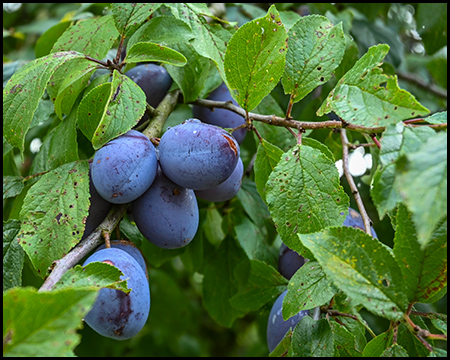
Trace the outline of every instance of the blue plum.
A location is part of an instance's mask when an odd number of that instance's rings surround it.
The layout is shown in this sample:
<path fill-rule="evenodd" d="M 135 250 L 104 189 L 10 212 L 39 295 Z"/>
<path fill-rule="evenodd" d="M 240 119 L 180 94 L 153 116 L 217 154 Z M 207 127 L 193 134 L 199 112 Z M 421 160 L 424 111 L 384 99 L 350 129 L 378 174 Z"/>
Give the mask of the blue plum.
<path fill-rule="evenodd" d="M 362 230 L 363 231 L 365 231 L 365 228 L 363 220 L 359 212 L 351 208 L 349 208 L 349 213 L 344 221 L 343 226 L 358 228 Z M 378 239 L 377 235 L 373 227 L 371 227 L 372 234 L 374 238 Z"/>
<path fill-rule="evenodd" d="M 126 72 L 125 75 L 134 81 L 145 93 L 147 103 L 156 108 L 167 93 L 171 86 L 173 81 L 166 69 L 164 67 L 150 63 L 148 64 L 144 64 L 138 65 Z M 138 125 L 148 119 L 148 115 L 144 114 Z"/>
<path fill-rule="evenodd" d="M 206 123 L 222 127 L 223 128 L 235 128 L 241 125 L 245 124 L 245 119 L 241 116 L 235 113 L 225 109 L 212 109 L 196 105 L 193 105 L 193 114 L 194 118 L 197 118 Z M 239 106 L 237 102 L 232 97 L 225 83 L 222 83 L 219 87 L 210 93 L 206 99 L 220 101 L 231 101 L 234 105 Z M 243 141 L 247 132 L 246 127 L 233 132 L 233 135 L 240 145 Z"/>
<path fill-rule="evenodd" d="M 93 262 L 104 262 L 113 265 L 123 272 L 121 279 L 127 279 L 128 288 L 132 290 L 127 294 L 120 290 L 105 288 L 101 289 L 95 302 L 92 308 L 85 317 L 85 321 L 90 327 L 103 336 L 119 340 L 125 340 L 134 336 L 140 332 L 147 321 L 150 309 L 150 293 L 149 284 L 145 274 L 141 267 L 131 255 L 124 251 L 117 248 L 107 248 L 93 253 L 85 262 L 83 266 Z"/>
<path fill-rule="evenodd" d="M 154 182 L 144 194 L 132 203 L 132 213 L 137 227 L 145 238 L 158 247 L 169 249 L 179 248 L 184 246 L 191 242 L 197 231 L 199 222 L 199 212 L 196 198 L 193 190 L 184 188 L 176 184 L 167 177 L 159 167 L 157 176 Z"/>
<path fill-rule="evenodd" d="M 239 145 L 232 135 L 221 128 L 213 125 L 206 124 L 197 119 L 188 119 L 182 123 L 168 129 L 161 138 L 159 145 L 159 160 L 161 168 L 167 177 L 177 184 L 188 189 L 201 190 L 215 187 L 227 179 L 232 173 L 237 165 L 240 153 Z"/>
<path fill-rule="evenodd" d="M 96 152 L 92 166 L 92 180 L 95 187 L 99 194 L 106 200 L 112 203 L 120 204 L 131 202 L 143 194 L 153 182 L 156 176 L 157 168 L 157 160 L 155 148 L 149 139 L 141 133 L 135 130 L 131 130 L 126 133 L 109 142 Z"/>
<path fill-rule="evenodd" d="M 116 248 L 122 250 L 126 252 L 134 258 L 139 264 L 142 268 L 148 279 L 148 274 L 146 262 L 141 252 L 136 246 L 133 242 L 126 240 L 111 240 L 110 244 L 112 248 Z M 96 251 L 98 251 L 106 248 L 106 244 L 103 244 L 97 248 Z"/>
<path fill-rule="evenodd" d="M 84 239 L 92 233 L 100 224 L 104 219 L 112 207 L 112 203 L 108 202 L 99 195 L 93 184 L 91 174 L 92 162 L 89 168 L 89 181 L 90 201 L 90 205 L 89 212 L 88 216 L 86 220 L 85 229 L 82 239 Z"/>
<path fill-rule="evenodd" d="M 267 340 L 269 352 L 272 352 L 283 338 L 291 327 L 293 331 L 295 327 L 299 322 L 302 318 L 310 313 L 309 310 L 303 310 L 298 313 L 287 320 L 284 320 L 282 314 L 282 303 L 287 291 L 286 289 L 276 300 L 271 309 L 269 316 L 267 328 Z"/>
<path fill-rule="evenodd" d="M 201 190 L 195 190 L 195 195 L 199 198 L 209 201 L 218 202 L 230 200 L 232 198 L 237 194 L 241 186 L 243 173 L 244 169 L 243 164 L 241 158 L 239 158 L 238 163 L 235 168 L 232 174 L 223 182 L 215 187 L 209 189 Z"/>
<path fill-rule="evenodd" d="M 305 264 L 306 260 L 303 256 L 299 255 L 299 254 L 288 247 L 283 243 L 280 248 L 278 262 L 278 270 L 285 278 L 290 279 L 295 274 L 297 270 Z"/>

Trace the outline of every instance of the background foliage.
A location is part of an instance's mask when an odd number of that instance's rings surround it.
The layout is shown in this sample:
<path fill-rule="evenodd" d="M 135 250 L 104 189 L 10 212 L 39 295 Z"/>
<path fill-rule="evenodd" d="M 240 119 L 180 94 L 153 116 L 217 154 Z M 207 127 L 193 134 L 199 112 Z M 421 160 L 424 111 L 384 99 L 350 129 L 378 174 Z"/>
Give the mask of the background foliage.
<path fill-rule="evenodd" d="M 176 250 L 161 250 L 150 245 L 125 218 L 120 225 L 121 236 L 133 239 L 141 248 L 148 262 L 152 301 L 149 321 L 138 337 L 121 342 L 102 337 L 86 326 L 78 331 L 82 341 L 73 350 L 78 356 L 267 356 L 266 327 L 272 299 L 288 282 L 267 267 L 266 263 L 275 267 L 281 240 L 276 235 L 271 217 L 259 195 L 252 173 L 247 176 L 237 197 L 229 202 L 215 206 L 200 201 L 201 229 L 189 247 Z M 294 119 L 326 121 L 328 117 L 315 114 L 341 77 L 374 45 L 387 44 L 382 69 L 387 76 L 397 74 L 400 88 L 414 94 L 417 101 L 433 114 L 447 109 L 447 4 L 301 4 L 283 3 L 276 5 L 287 31 L 301 15 L 314 14 L 323 16 L 307 19 L 320 23 L 341 25 L 327 28 L 329 35 L 342 34 L 346 43 L 345 53 L 335 54 L 343 60 L 337 68 L 325 63 L 319 77 L 324 84 L 309 86 L 308 79 L 283 77 L 284 84 L 259 78 L 240 79 L 232 73 L 243 62 L 237 57 L 228 57 L 224 63 L 219 61 L 226 51 L 218 46 L 216 54 L 210 51 L 208 39 L 201 31 L 190 35 L 182 16 L 197 16 L 180 12 L 179 19 L 170 19 L 172 26 L 179 30 L 168 35 L 160 32 L 154 41 L 168 47 L 160 59 L 150 57 L 152 46 L 136 44 L 154 29 L 141 27 L 128 42 L 130 61 L 164 61 L 169 72 L 183 91 L 186 103 L 205 96 L 206 89 L 190 82 L 182 83 L 185 75 L 179 66 L 187 61 L 186 67 L 194 77 L 198 67 L 216 72 L 215 62 L 222 72 L 230 72 L 229 82 L 237 91 L 237 95 L 246 110 L 283 117 L 289 105 L 289 96 L 282 90 L 301 84 L 295 94 L 291 114 Z M 3 87 L 16 70 L 32 60 L 56 51 L 72 40 L 60 36 L 75 20 L 86 19 L 77 29 L 78 37 L 86 36 L 89 20 L 98 15 L 105 15 L 101 29 L 105 43 L 92 45 L 83 52 L 99 59 L 115 56 L 115 52 L 108 54 L 118 35 L 106 4 L 24 4 L 14 11 L 3 5 Z M 81 131 L 76 130 L 74 117 L 67 113 L 72 106 L 60 97 L 54 103 L 41 101 L 32 119 L 32 125 L 25 138 L 11 141 L 24 153 L 4 142 L 3 175 L 23 177 L 79 159 L 89 159 L 95 150 L 108 140 L 108 136 L 97 138 L 87 122 Z M 39 288 L 43 281 L 33 268 L 44 270 L 49 266 L 45 255 L 34 267 L 27 256 L 17 251 L 8 251 L 8 246 L 18 246 L 14 240 L 20 228 L 18 219 L 34 207 L 31 203 L 25 209 L 21 206 L 33 182 L 24 184 L 8 183 L 16 197 L 4 200 L 3 221 L 11 219 L 4 227 L 4 263 L 23 264 L 22 278 L 3 278 L 11 284 Z M 62 344 L 78 341 L 74 333 L 54 334 L 52 325 L 62 324 L 70 329 L 71 319 L 93 300 L 93 292 L 75 293 L 69 287 L 47 302 L 50 323 L 39 346 L 43 348 L 55 346 L 51 340 L 55 335 Z M 378 164 L 374 165 L 355 179 L 380 240 L 391 248 L 394 243 L 394 231 L 388 215 L 381 218 L 372 201 L 369 186 Z M 253 19 L 266 16 L 270 4 L 227 4 L 222 8 L 213 3 L 210 10 L 220 18 L 254 32 Z M 261 124 L 255 124 L 263 137 L 279 148 L 263 142 L 267 161 L 276 163 L 281 153 L 296 146 L 296 139 L 283 129 L 269 130 Z M 445 151 L 436 145 L 424 143 L 417 152 L 408 152 L 408 143 L 398 145 L 394 152 L 380 151 L 380 162 L 388 166 L 390 159 L 402 156 L 406 165 L 414 156 L 439 163 Z M 322 156 L 324 164 L 333 156 L 337 160 L 342 158 L 342 145 L 338 134 L 322 129 L 308 131 L 308 151 L 319 153 L 316 139 L 329 147 L 330 156 Z M 426 194 L 408 200 L 408 206 L 419 206 L 427 215 L 439 205 L 440 195 Z M 296 65 L 291 51 L 303 51 L 283 46 L 284 55 L 273 56 L 274 75 L 282 77 L 285 63 Z M 258 143 L 253 134 L 249 134 L 240 149 L 245 168 L 250 165 Z M 408 168 L 396 181 L 406 191 L 414 195 L 418 185 L 413 180 L 419 169 Z M 75 73 L 78 82 L 67 79 L 67 92 L 74 91 L 70 86 L 84 86 L 96 68 L 91 63 Z M 389 328 L 389 321 L 362 309 L 361 313 L 377 335 Z M 165 127 L 179 123 L 192 116 L 190 105 L 179 104 L 166 122 Z M 247 274 L 257 290 L 260 279 L 252 275 L 262 273 L 272 287 L 264 292 L 265 298 L 245 287 L 247 283 L 242 274 Z M 19 288 L 12 301 L 3 305 L 17 312 L 33 303 Z M 435 303 L 416 304 L 416 310 L 447 313 L 447 295 Z M 367 239 L 355 236 L 350 230 L 343 238 L 332 231 L 326 233 L 327 239 L 345 239 L 366 244 Z M 100 90 L 113 93 L 120 84 L 135 92 L 133 85 L 116 79 L 110 84 L 105 84 Z M 390 127 L 385 134 L 387 140 L 401 134 L 408 140 L 407 129 Z M 227 52 L 233 53 L 245 46 L 245 38 L 228 43 Z M 270 187 L 265 200 L 275 208 L 289 200 L 270 196 Z M 262 49 L 282 36 L 274 24 L 273 34 L 262 42 Z M 367 142 L 368 138 L 356 132 L 349 132 L 350 141 L 355 144 Z M 393 209 L 381 192 L 377 201 L 384 213 Z M 420 243 L 439 223 L 428 228 L 421 228 L 417 235 Z M 60 68 L 53 76 L 64 80 L 71 71 L 70 67 Z M 302 244 L 323 245 L 309 234 L 301 237 Z M 269 179 L 274 182 L 290 164 L 287 160 Z M 252 92 L 244 86 L 250 82 L 263 84 L 258 92 Z M 44 92 L 38 82 L 30 96 L 39 99 Z M 217 76 L 208 76 L 204 70 L 200 83 L 217 82 Z M 20 321 L 32 334 L 33 322 L 25 317 Z M 250 269 L 238 268 L 245 256 L 250 259 Z M 408 228 L 397 231 L 400 240 L 412 233 Z M 344 176 L 341 183 L 347 194 L 352 194 Z M 202 57 L 196 57 L 192 49 L 184 44 L 187 39 Z M 307 330 L 303 329 L 292 336 L 300 341 Z M 406 218 L 410 215 L 401 207 L 396 216 Z M 48 88 L 49 96 L 59 95 L 59 89 Z M 163 15 L 154 28 L 165 28 Z M 274 222 L 285 220 L 282 212 L 274 216 Z M 408 293 L 409 302 L 424 295 Z M 215 34 L 217 40 L 225 36 L 217 26 Z M 431 331 L 439 322 L 426 320 Z M 78 154 L 67 152 L 76 142 Z M 330 100 L 332 111 L 343 110 Z M 69 115 L 60 127 L 58 116 Z M 49 151 L 37 153 L 37 143 Z M 45 158 L 42 154 L 58 154 L 57 158 Z M 244 56 L 258 55 L 260 50 L 253 54 L 248 48 Z M 353 198 L 349 196 L 351 207 L 357 208 Z M 271 99 L 259 103 L 270 92 Z M 60 355 L 70 354 L 62 346 Z M 52 172 L 44 176 L 50 178 L 58 173 Z M 123 25 L 126 31 L 133 31 L 132 27 Z M 335 97 L 344 89 L 336 88 Z M 262 242 L 266 244 L 264 250 L 257 244 Z M 447 346 L 442 342 L 436 342 L 436 346 Z M 93 147 L 85 140 L 92 138 Z M 366 153 L 376 152 L 372 146 Z M 84 213 L 68 215 L 83 217 Z M 431 176 L 421 181 L 433 181 Z M 262 306 L 254 310 L 259 300 Z"/>

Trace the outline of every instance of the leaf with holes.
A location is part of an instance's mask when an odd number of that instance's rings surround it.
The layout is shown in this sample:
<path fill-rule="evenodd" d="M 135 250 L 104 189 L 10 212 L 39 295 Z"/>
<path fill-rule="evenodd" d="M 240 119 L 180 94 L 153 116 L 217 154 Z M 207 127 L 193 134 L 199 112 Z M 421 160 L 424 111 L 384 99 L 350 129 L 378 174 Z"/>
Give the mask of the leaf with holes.
<path fill-rule="evenodd" d="M 241 107 L 248 111 L 254 109 L 264 97 L 268 95 L 278 83 L 284 71 L 288 37 L 279 15 L 273 4 L 265 17 L 259 18 L 245 24 L 236 32 L 230 40 L 227 47 L 224 64 L 226 77 L 230 91 Z"/>
<path fill-rule="evenodd" d="M 292 102 L 298 102 L 314 89 L 329 80 L 333 72 L 339 65 L 343 57 L 345 49 L 345 41 L 341 23 L 334 25 L 324 16 L 314 15 L 309 15 L 301 18 L 293 25 L 289 31 L 288 49 L 286 55 L 286 65 L 282 80 L 283 87 L 286 94 L 291 94 Z"/>
<path fill-rule="evenodd" d="M 184 66 L 187 61 L 183 54 L 177 51 L 167 47 L 157 44 L 149 42 L 137 42 L 127 50 L 126 60 L 125 61 L 129 63 L 144 62 L 149 62 L 154 61 L 158 62 L 165 63 L 177 66 Z"/>
<path fill-rule="evenodd" d="M 391 249 L 362 231 L 351 227 L 333 227 L 311 234 L 298 234 L 302 244 L 310 250 L 321 265 L 328 279 L 356 302 L 361 304 L 374 314 L 392 320 L 399 320 L 407 309 L 408 301 L 401 271 L 394 258 Z"/>
<path fill-rule="evenodd" d="M 26 195 L 20 212 L 21 230 L 17 238 L 20 244 L 27 254 L 39 275 L 43 278 L 47 275 L 47 271 L 53 261 L 62 258 L 74 246 L 79 242 L 83 234 L 85 221 L 88 214 L 89 202 L 89 184 L 88 171 L 89 167 L 86 161 L 69 163 L 45 174 L 30 188 Z"/>
<path fill-rule="evenodd" d="M 97 59 L 101 59 L 105 58 L 108 52 L 112 47 L 119 35 L 114 23 L 112 14 L 98 18 L 92 18 L 80 21 L 67 29 L 59 38 L 53 46 L 52 53 L 70 50 L 79 51 L 79 52 Z"/>
<path fill-rule="evenodd" d="M 20 68 L 11 78 L 6 85 L 3 92 L 3 134 L 6 139 L 11 145 L 19 148 L 23 157 L 25 138 L 36 110 L 51 77 L 59 66 L 72 59 L 79 58 L 84 58 L 83 54 L 73 51 L 56 53 L 35 60 Z"/>
<path fill-rule="evenodd" d="M 312 233 L 331 226 L 339 226 L 343 224 L 345 217 L 348 212 L 349 198 L 340 184 L 338 171 L 333 161 L 318 149 L 304 145 L 297 145 L 282 155 L 280 160 L 270 175 L 266 185 L 266 199 L 271 215 L 281 239 L 290 248 L 306 258 L 313 259 L 311 252 L 303 246 L 298 239 L 297 233 Z"/>
<path fill-rule="evenodd" d="M 386 126 L 413 117 L 421 116 L 430 112 L 424 107 L 408 92 L 399 88 L 396 76 L 390 76 L 382 73 L 381 65 L 390 47 L 384 43 L 370 48 L 340 80 L 325 100 L 317 112 L 318 117 L 333 111 L 345 121 L 355 124 L 369 127 Z"/>
<path fill-rule="evenodd" d="M 151 15 L 163 4 L 161 3 L 111 3 L 111 10 L 113 14 L 115 24 L 120 33 L 124 37 L 130 37 L 144 22 L 148 20 Z"/>

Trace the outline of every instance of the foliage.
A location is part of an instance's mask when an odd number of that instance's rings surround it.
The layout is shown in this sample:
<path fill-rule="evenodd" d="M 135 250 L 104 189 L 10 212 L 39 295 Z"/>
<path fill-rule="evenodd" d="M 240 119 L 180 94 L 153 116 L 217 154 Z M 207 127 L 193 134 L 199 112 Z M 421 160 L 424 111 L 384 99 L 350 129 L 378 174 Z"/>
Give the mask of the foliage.
<path fill-rule="evenodd" d="M 15 13 L 4 10 L 3 121 L 3 339 L 4 356 L 268 356 L 266 336 L 268 316 L 275 299 L 287 289 L 282 312 L 285 320 L 302 310 L 312 310 L 283 339 L 270 356 L 442 356 L 446 354 L 447 226 L 447 93 L 446 4 L 274 4 L 203 4 L 199 3 L 95 4 L 24 4 Z M 139 130 L 156 144 L 166 130 L 192 117 L 193 105 L 232 111 L 244 117 L 248 134 L 239 149 L 245 170 L 241 188 L 233 199 L 215 203 L 198 199 L 199 228 L 190 245 L 176 249 L 162 249 L 145 240 L 126 205 L 115 205 L 93 234 L 83 234 L 90 208 L 89 165 L 97 149 L 131 129 Z M 132 339 L 121 342 L 98 335 L 82 321 L 94 303 L 100 287 L 129 290 L 118 269 L 104 263 L 79 266 L 97 246 L 110 239 L 129 239 L 141 250 L 147 263 L 151 295 L 151 312 L 145 328 Z M 156 62 L 165 67 L 175 83 L 156 109 L 146 103 L 146 93 L 124 73 L 141 62 Z M 277 271 L 278 250 L 282 242 L 309 260 L 289 281 Z M 371 156 L 372 166 L 361 175 L 351 175 L 349 162 L 360 153 Z M 239 107 L 228 102 L 205 100 L 224 81 Z M 350 207 L 360 210 L 366 229 L 342 226 Z M 377 231 L 378 239 L 371 236 L 371 224 Z M 344 177 L 336 167 L 342 161 Z M 38 151 L 33 150 L 37 140 L 42 142 Z M 145 113 L 149 119 L 139 123 Z"/>

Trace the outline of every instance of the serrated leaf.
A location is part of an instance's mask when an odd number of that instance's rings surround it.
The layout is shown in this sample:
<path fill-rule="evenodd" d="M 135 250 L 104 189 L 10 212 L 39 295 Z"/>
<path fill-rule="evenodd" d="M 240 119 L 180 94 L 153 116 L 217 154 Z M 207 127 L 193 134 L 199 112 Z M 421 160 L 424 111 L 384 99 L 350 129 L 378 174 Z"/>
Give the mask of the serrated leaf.
<path fill-rule="evenodd" d="M 142 62 L 149 62 L 153 61 L 165 63 L 177 66 L 183 66 L 186 64 L 187 60 L 184 55 L 173 49 L 157 44 L 149 42 L 138 42 L 128 49 L 125 61 L 129 63 Z"/>
<path fill-rule="evenodd" d="M 163 4 L 161 3 L 112 3 L 111 10 L 113 14 L 116 27 L 124 38 L 126 37 L 130 37 L 153 13 L 156 10 Z"/>
<path fill-rule="evenodd" d="M 265 17 L 259 18 L 245 24 L 233 35 L 229 42 L 226 50 L 224 66 L 229 89 L 232 95 L 242 108 L 249 111 L 256 107 L 264 97 L 268 95 L 277 84 L 282 75 L 284 70 L 287 45 L 287 34 L 276 9 L 273 4 Z"/>
<path fill-rule="evenodd" d="M 288 319 L 298 313 L 299 311 L 312 309 L 317 306 L 321 306 L 330 300 L 335 294 L 328 279 L 319 263 L 315 261 L 309 261 L 300 268 L 291 278 L 288 285 L 288 291 L 283 301 L 282 312 L 283 310 L 283 318 Z"/>
<path fill-rule="evenodd" d="M 69 289 L 52 292 L 38 292 L 33 288 L 14 288 L 3 293 L 3 336 L 4 340 L 3 356 L 37 357 L 49 357 L 74 356 L 73 351 L 81 340 L 81 336 L 76 332 L 83 327 L 83 318 L 95 301 L 97 292 L 90 290 L 77 290 Z"/>
<path fill-rule="evenodd" d="M 428 303 L 437 301 L 435 295 L 443 294 L 442 290 L 447 286 L 447 221 L 442 222 L 434 232 L 429 243 L 422 250 L 417 238 L 415 226 L 410 213 L 405 206 L 399 205 L 396 217 L 396 231 L 394 241 L 394 254 L 397 262 L 402 272 L 407 291 L 408 301 L 411 303 L 421 302 L 422 303 Z"/>
<path fill-rule="evenodd" d="M 80 21 L 66 30 L 59 38 L 54 45 L 51 52 L 54 53 L 71 50 L 76 51 L 100 60 L 106 57 L 107 54 L 117 39 L 119 34 L 115 26 L 113 17 L 111 14 L 97 18 L 92 18 Z"/>
<path fill-rule="evenodd" d="M 128 294 L 131 290 L 127 288 L 127 280 L 121 280 L 121 276 L 124 276 L 122 272 L 116 267 L 107 263 L 97 262 L 92 262 L 83 267 L 83 266 L 78 265 L 66 272 L 60 280 L 56 283 L 52 289 L 52 291 L 71 288 L 89 288 L 98 290 L 98 289 L 106 287 L 117 290 L 120 290 Z"/>
<path fill-rule="evenodd" d="M 389 45 L 382 44 L 371 47 L 339 81 L 317 112 L 319 117 L 332 111 L 344 120 L 350 123 L 369 127 L 384 126 L 410 118 L 427 114 L 429 110 L 424 107 L 408 92 L 399 88 L 397 82 L 397 77 L 383 74 L 380 66 L 389 49 Z"/>
<path fill-rule="evenodd" d="M 247 283 L 241 286 L 238 293 L 231 297 L 230 304 L 235 308 L 246 312 L 259 310 L 264 305 L 277 297 L 285 288 L 288 281 L 271 266 L 260 260 L 250 260 L 250 272 Z"/>
<path fill-rule="evenodd" d="M 358 229 L 350 227 L 334 227 L 312 234 L 299 234 L 300 241 L 310 250 L 321 265 L 329 280 L 356 302 L 361 304 L 374 314 L 392 320 L 397 320 L 401 318 L 408 304 L 404 285 L 400 270 L 390 251 L 385 245 Z"/>
<path fill-rule="evenodd" d="M 294 329 L 291 341 L 291 345 L 288 356 L 297 357 L 332 357 L 334 354 L 334 340 L 332 331 L 327 319 L 321 319 L 317 321 L 313 320 L 310 316 L 305 316 Z"/>
<path fill-rule="evenodd" d="M 266 192 L 265 185 L 268 179 L 270 174 L 278 163 L 283 153 L 281 149 L 267 141 L 263 139 L 258 145 L 255 162 L 254 165 L 255 181 L 258 192 L 265 203 L 266 201 Z"/>
<path fill-rule="evenodd" d="M 306 258 L 313 259 L 311 252 L 301 245 L 296 233 L 312 233 L 330 226 L 338 226 L 342 224 L 348 211 L 349 199 L 340 184 L 338 171 L 333 161 L 319 150 L 305 145 L 298 145 L 283 154 L 280 160 L 270 175 L 266 185 L 266 200 L 273 220 L 279 234 L 286 245 Z"/>
<path fill-rule="evenodd" d="M 137 123 L 144 113 L 146 105 L 146 98 L 144 93 L 138 85 L 126 76 L 114 71 L 113 79 L 111 83 L 104 83 L 91 90 L 82 100 L 78 108 L 77 119 L 80 129 L 87 138 L 91 139 L 93 147 L 97 150 L 109 141 L 125 133 L 133 127 Z"/>
<path fill-rule="evenodd" d="M 339 65 L 343 57 L 345 49 L 345 41 L 341 23 L 334 25 L 325 16 L 315 15 L 301 17 L 291 28 L 288 33 L 289 38 L 286 56 L 286 65 L 282 80 L 283 87 L 286 94 L 291 94 L 292 103 L 298 102 L 315 88 L 329 80 L 333 72 Z"/>
<path fill-rule="evenodd" d="M 418 240 L 422 247 L 425 247 L 431 239 L 431 235 L 436 226 L 443 218 L 447 216 L 447 133 L 441 132 L 427 138 L 425 142 L 414 152 L 407 153 L 401 160 L 397 161 L 396 168 L 398 172 L 395 180 L 394 187 L 401 195 L 408 208 L 412 213 L 412 218 L 416 226 Z"/>
<path fill-rule="evenodd" d="M 3 291 L 18 286 L 22 286 L 22 273 L 24 258 L 24 254 L 23 250 L 17 242 L 16 237 L 20 229 L 20 221 L 13 219 L 11 219 L 3 223 Z"/>
<path fill-rule="evenodd" d="M 24 178 L 20 176 L 4 176 L 3 179 L 3 199 L 11 198 L 16 196 L 21 193 L 22 189 L 23 191 L 24 185 L 23 180 Z"/>
<path fill-rule="evenodd" d="M 35 60 L 20 68 L 12 77 L 5 86 L 3 93 L 3 134 L 8 142 L 19 149 L 23 157 L 25 136 L 29 128 L 39 102 L 51 77 L 57 68 L 70 59 L 79 58 L 84 58 L 83 54 L 73 51 L 55 53 Z"/>
<path fill-rule="evenodd" d="M 85 220 L 88 214 L 89 202 L 89 189 L 88 166 L 87 161 L 66 164 L 42 176 L 28 191 L 20 212 L 21 230 L 17 238 L 20 244 L 27 254 L 40 276 L 44 278 L 47 274 L 48 268 L 54 260 L 58 260 L 68 253 L 71 248 L 79 242 L 83 233 Z"/>

